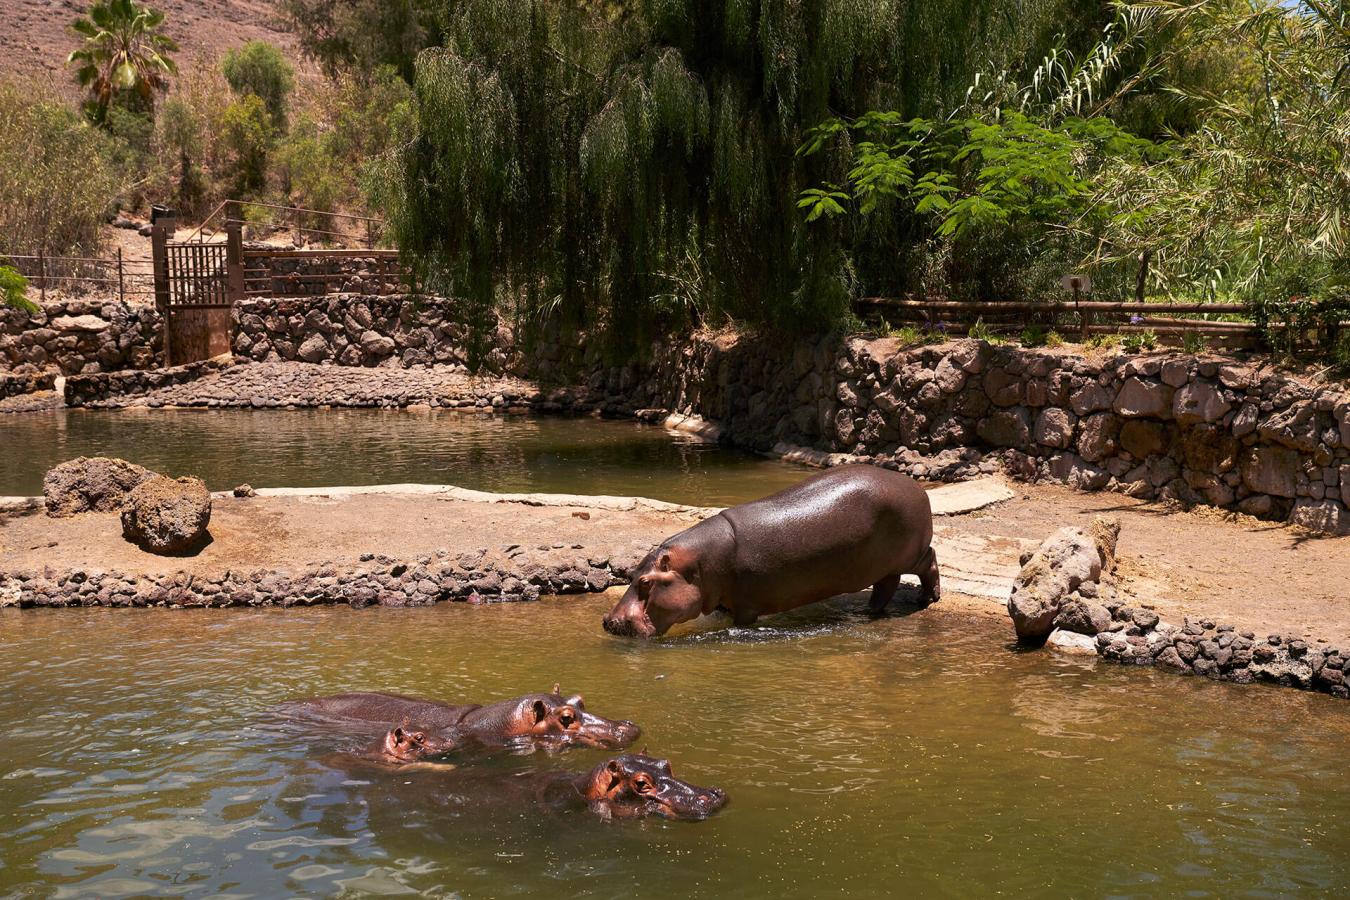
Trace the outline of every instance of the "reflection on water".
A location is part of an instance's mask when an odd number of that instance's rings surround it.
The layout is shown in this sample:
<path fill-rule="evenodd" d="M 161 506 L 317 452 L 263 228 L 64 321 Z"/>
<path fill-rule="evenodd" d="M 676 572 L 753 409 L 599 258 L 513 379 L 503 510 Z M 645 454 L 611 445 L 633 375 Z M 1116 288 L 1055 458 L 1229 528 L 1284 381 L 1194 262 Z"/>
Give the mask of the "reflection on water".
<path fill-rule="evenodd" d="M 7 612 L 0 624 L 0 896 L 253 895 L 420 892 L 428 896 L 584 895 L 610 897 L 1032 894 L 1101 896 L 1325 894 L 1350 880 L 1350 784 L 1341 765 L 1350 724 L 1342 701 L 1290 691 L 1233 686 L 1007 650 L 1007 630 L 929 610 L 871 621 L 860 597 L 764 620 L 761 628 L 729 629 L 706 622 L 652 646 L 611 638 L 597 626 L 612 597 L 486 607 L 454 605 L 412 610 Z M 600 713 L 638 720 L 651 750 L 670 756 L 680 777 L 729 790 L 731 806 L 705 823 L 603 822 L 582 813 L 544 815 L 524 802 L 473 803 L 461 772 L 391 772 L 332 765 L 351 738 L 295 731 L 268 713 L 282 699 L 356 689 L 383 689 L 453 699 L 491 699 L 549 687 L 556 679 Z M 605 757 L 597 750 L 506 758 L 483 763 L 497 773 L 588 768 Z"/>
<path fill-rule="evenodd" d="M 112 455 L 173 475 L 193 474 L 203 478 L 212 490 L 225 490 L 245 481 L 256 487 L 295 487 L 403 483 L 447 483 L 480 490 L 635 495 L 698 505 L 729 505 L 765 495 L 807 477 L 810 469 L 723 448 L 686 436 L 672 435 L 661 428 L 628 421 L 408 410 L 185 410 L 65 411 L 5 416 L 0 422 L 6 453 L 5 467 L 0 468 L 0 495 L 40 495 L 43 475 L 50 466 L 79 456 Z"/>

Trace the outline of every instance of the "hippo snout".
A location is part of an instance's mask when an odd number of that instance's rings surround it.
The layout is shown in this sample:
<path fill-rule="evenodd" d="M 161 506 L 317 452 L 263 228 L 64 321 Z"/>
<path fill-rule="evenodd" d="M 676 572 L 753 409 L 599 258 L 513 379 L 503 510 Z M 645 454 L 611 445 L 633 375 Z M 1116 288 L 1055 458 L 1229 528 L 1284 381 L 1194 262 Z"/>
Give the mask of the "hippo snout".
<path fill-rule="evenodd" d="M 628 746 L 637 740 L 641 734 L 641 729 L 636 723 L 626 720 L 616 722 L 615 732 L 619 746 Z"/>
<path fill-rule="evenodd" d="M 638 637 L 645 638 L 654 636 L 655 629 L 648 621 L 632 616 L 627 616 L 611 612 L 602 619 L 603 628 L 610 634 L 623 637 Z"/>

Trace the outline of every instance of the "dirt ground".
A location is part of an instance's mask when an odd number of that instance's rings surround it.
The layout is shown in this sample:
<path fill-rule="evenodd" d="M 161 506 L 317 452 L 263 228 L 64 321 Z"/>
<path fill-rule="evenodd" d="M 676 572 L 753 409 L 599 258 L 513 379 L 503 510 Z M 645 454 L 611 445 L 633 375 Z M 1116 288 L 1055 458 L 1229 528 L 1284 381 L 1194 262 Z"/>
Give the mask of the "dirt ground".
<path fill-rule="evenodd" d="M 511 503 L 468 502 L 423 495 L 361 494 L 346 496 L 215 498 L 209 530 L 212 540 L 193 557 L 158 557 L 122 539 L 117 513 L 91 513 L 63 519 L 49 519 L 41 509 L 0 511 L 0 557 L 6 570 L 82 568 L 153 574 L 183 571 L 194 575 L 260 569 L 294 570 L 307 564 L 356 560 L 361 554 L 385 554 L 403 560 L 431 554 L 442 547 L 453 553 L 508 545 L 582 544 L 588 547 L 624 546 L 638 540 L 650 545 L 698 520 L 692 516 L 648 510 L 618 511 L 565 506 L 550 507 Z"/>
<path fill-rule="evenodd" d="M 952 520 L 952 525 L 968 538 L 997 537 L 1034 544 L 1061 525 L 1087 525 L 1095 515 L 1117 515 L 1122 525 L 1118 546 L 1118 573 L 1125 588 L 1143 604 L 1153 605 L 1166 620 L 1179 622 L 1185 614 L 1254 630 L 1259 634 L 1288 633 L 1350 643 L 1350 538 L 1317 535 L 1292 527 L 1205 507 L 1189 512 L 1112 493 L 1080 493 L 1061 487 L 1013 485 L 1019 495 L 1009 502 Z"/>
<path fill-rule="evenodd" d="M 49 82 L 57 92 L 73 99 L 81 95 L 65 61 L 69 52 L 78 46 L 79 38 L 70 28 L 71 23 L 86 11 L 88 3 L 80 0 L 16 0 L 5 4 L 6 27 L 0 31 L 0 75 L 25 77 Z M 165 32 L 181 46 L 177 59 L 181 70 L 196 56 L 212 63 L 228 49 L 258 38 L 282 46 L 293 61 L 299 61 L 296 40 L 278 21 L 274 3 L 269 0 L 160 0 L 152 5 L 166 13 Z M 302 63 L 300 75 L 306 77 L 311 66 Z"/>
<path fill-rule="evenodd" d="M 1114 494 L 1085 494 L 1055 487 L 1014 485 L 1015 498 L 971 513 L 937 519 L 935 532 L 947 606 L 975 614 L 1000 616 L 1021 554 L 1063 525 L 1087 525 L 1095 515 L 1115 515 L 1122 521 L 1117 563 L 1123 588 L 1138 604 L 1154 606 L 1169 622 L 1191 615 L 1266 633 L 1296 634 L 1350 644 L 1350 537 L 1324 537 L 1239 515 L 1180 511 Z M 146 554 L 122 539 L 116 513 L 50 519 L 38 508 L 0 511 L 0 560 L 6 570 L 76 567 L 153 574 L 181 571 L 205 574 L 226 570 L 289 569 L 318 562 L 352 560 L 367 552 L 405 559 L 448 549 L 452 554 L 486 547 L 555 544 L 610 550 L 633 544 L 649 546 L 697 521 L 694 513 L 652 509 L 605 509 L 590 505 L 539 506 L 530 503 L 474 502 L 433 495 L 353 494 L 216 499 L 210 529 L 213 540 L 194 557 L 168 558 Z"/>

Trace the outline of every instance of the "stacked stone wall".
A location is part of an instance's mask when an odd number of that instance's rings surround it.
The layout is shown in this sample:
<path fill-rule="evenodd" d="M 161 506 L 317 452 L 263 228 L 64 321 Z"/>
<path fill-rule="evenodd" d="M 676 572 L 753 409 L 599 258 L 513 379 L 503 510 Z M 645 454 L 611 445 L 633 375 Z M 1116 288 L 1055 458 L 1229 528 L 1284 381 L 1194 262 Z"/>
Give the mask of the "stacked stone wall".
<path fill-rule="evenodd" d="M 930 478 L 960 478 L 987 471 L 992 454 L 1017 478 L 1064 483 L 1085 490 L 1118 490 L 1143 498 L 1207 504 L 1331 532 L 1350 531 L 1350 396 L 1341 385 L 1311 386 L 1285 373 L 1232 359 L 1165 353 L 1097 358 L 972 341 L 905 349 L 888 340 L 824 339 L 795 343 L 746 338 L 700 340 L 655 349 L 648 364 L 598 370 L 589 383 L 594 394 L 619 411 L 657 408 L 716 421 L 725 441 L 761 450 L 793 444 L 872 460 Z"/>
<path fill-rule="evenodd" d="M 35 314 L 0 306 L 0 367 L 26 372 L 54 369 L 65 375 L 116 371 L 131 368 L 150 368 L 161 354 L 163 336 L 162 317 L 152 305 L 124 302 L 71 299 L 47 303 Z"/>
<path fill-rule="evenodd" d="M 236 304 L 234 311 L 234 354 L 258 361 L 297 361 L 348 366 L 396 366 L 465 365 L 469 362 L 470 324 L 463 305 L 452 300 L 412 295 L 342 295 L 316 298 L 255 299 Z M 517 368 L 518 362 L 510 329 L 499 322 L 484 341 L 484 368 L 496 372 Z"/>
<path fill-rule="evenodd" d="M 55 387 L 56 375 L 51 372 L 36 374 L 13 374 L 0 372 L 0 400 L 39 391 L 50 391 Z"/>
<path fill-rule="evenodd" d="M 279 253 L 266 252 L 272 249 L 262 245 L 252 245 L 246 256 L 249 290 L 266 291 L 275 297 L 306 296 L 318 297 L 336 293 L 376 295 L 407 293 L 404 271 L 397 258 L 383 255 L 359 256 L 294 256 L 283 250 Z"/>

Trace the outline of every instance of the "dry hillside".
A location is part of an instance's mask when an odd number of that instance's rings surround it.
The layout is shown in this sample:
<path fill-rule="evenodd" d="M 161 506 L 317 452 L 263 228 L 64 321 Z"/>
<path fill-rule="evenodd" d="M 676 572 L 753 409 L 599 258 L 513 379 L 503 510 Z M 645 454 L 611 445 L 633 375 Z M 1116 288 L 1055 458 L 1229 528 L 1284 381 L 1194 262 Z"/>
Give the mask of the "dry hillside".
<path fill-rule="evenodd" d="M 74 96 L 78 93 L 65 65 L 66 55 L 77 46 L 77 37 L 70 29 L 70 23 L 85 10 L 87 3 L 80 0 L 5 0 L 6 16 L 5 28 L 0 29 L 0 76 L 34 77 L 49 81 L 63 93 Z M 275 17 L 273 0 L 151 0 L 151 5 L 166 12 L 166 32 L 181 44 L 180 63 L 198 57 L 214 60 L 228 49 L 253 39 L 264 39 L 286 48 L 295 63 L 299 64 L 295 38 L 281 28 Z"/>

